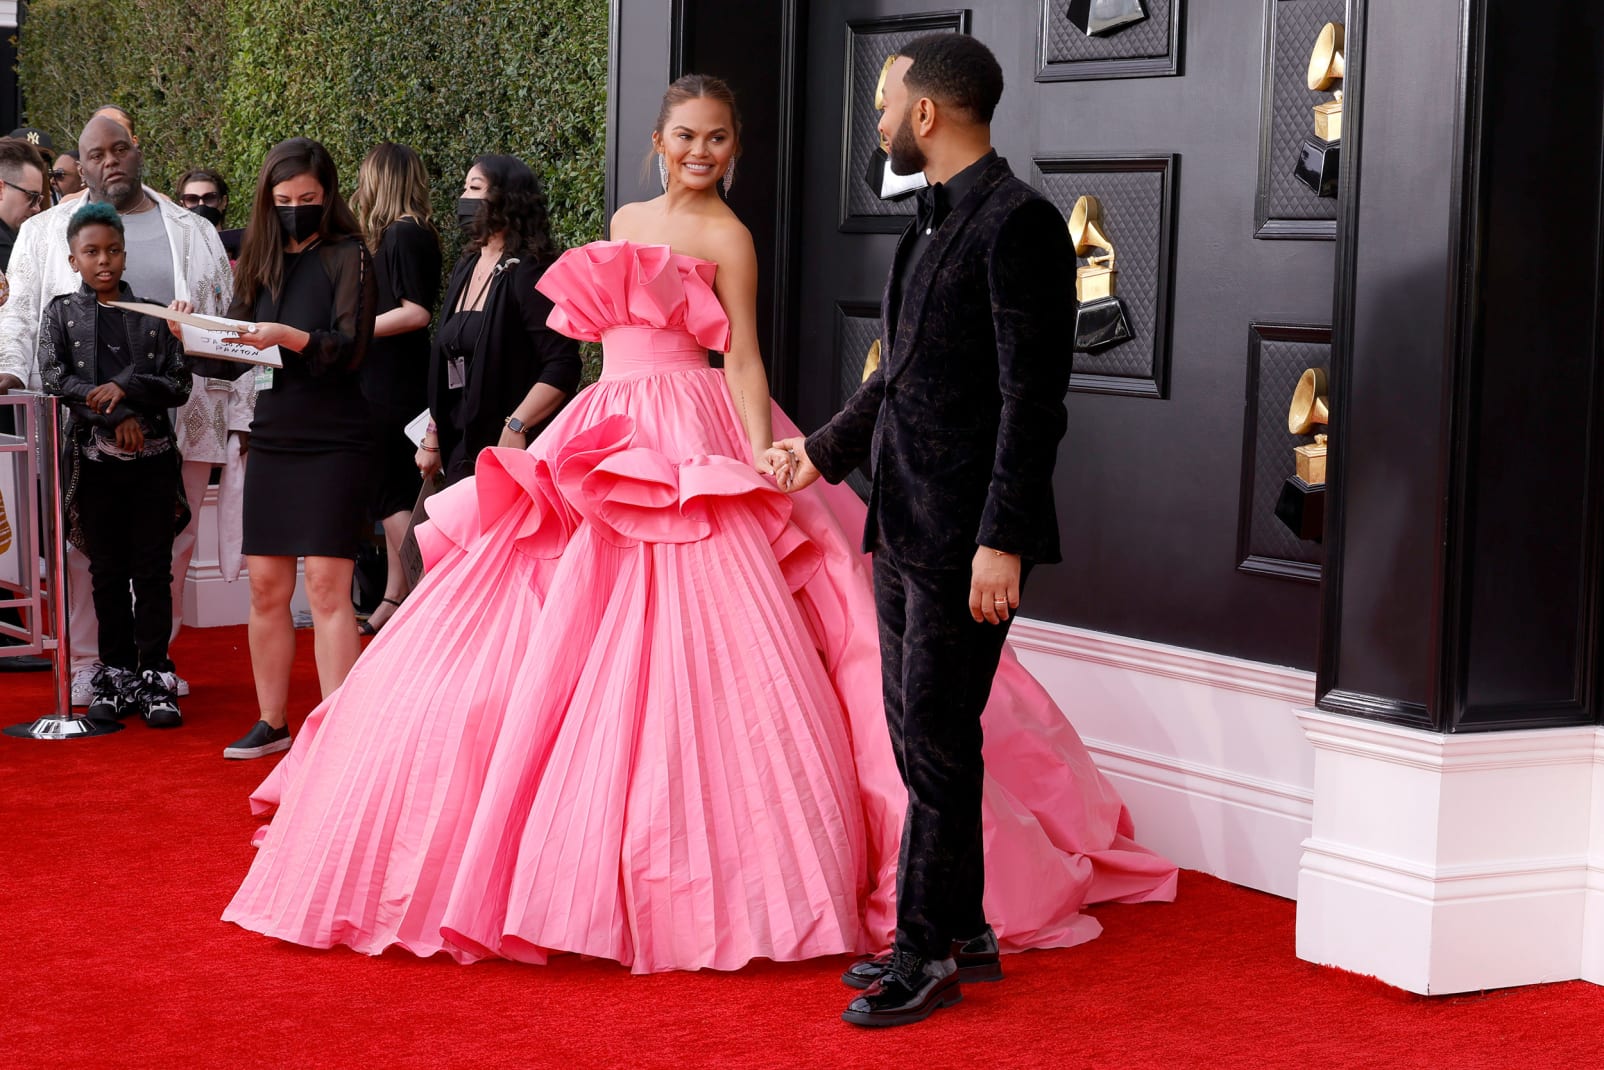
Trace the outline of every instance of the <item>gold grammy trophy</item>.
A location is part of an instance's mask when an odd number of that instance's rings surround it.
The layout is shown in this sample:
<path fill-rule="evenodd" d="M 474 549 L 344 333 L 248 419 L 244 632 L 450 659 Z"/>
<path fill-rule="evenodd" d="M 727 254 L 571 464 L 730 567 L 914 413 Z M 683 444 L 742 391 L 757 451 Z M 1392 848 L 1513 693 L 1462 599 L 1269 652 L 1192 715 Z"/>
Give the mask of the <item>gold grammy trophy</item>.
<path fill-rule="evenodd" d="M 1333 87 L 1345 78 L 1345 27 L 1339 23 L 1327 23 L 1321 30 L 1311 54 L 1306 79 L 1309 90 L 1319 92 L 1333 90 L 1333 99 L 1314 105 L 1314 134 L 1303 141 L 1294 175 L 1320 197 L 1336 197 L 1342 128 L 1342 89 Z"/>
<path fill-rule="evenodd" d="M 1077 308 L 1074 351 L 1095 352 L 1129 340 L 1132 334 L 1123 304 L 1115 294 L 1116 276 L 1114 244 L 1105 233 L 1101 202 L 1095 196 L 1085 195 L 1077 199 L 1068 222 L 1069 232 L 1076 256 L 1085 258 L 1087 263 L 1076 270 L 1076 286 Z"/>
<path fill-rule="evenodd" d="M 871 344 L 867 352 L 860 382 L 867 380 L 879 366 L 882 352 L 882 344 L 880 339 L 876 338 Z"/>
<path fill-rule="evenodd" d="M 1295 389 L 1288 415 L 1288 431 L 1295 435 L 1309 435 L 1317 427 L 1329 425 L 1329 403 L 1326 373 L 1322 369 L 1310 368 L 1303 372 Z M 1294 451 L 1297 476 L 1307 486 L 1322 486 L 1326 480 L 1326 465 L 1328 436 L 1324 433 L 1314 435 L 1314 443 L 1297 446 Z"/>

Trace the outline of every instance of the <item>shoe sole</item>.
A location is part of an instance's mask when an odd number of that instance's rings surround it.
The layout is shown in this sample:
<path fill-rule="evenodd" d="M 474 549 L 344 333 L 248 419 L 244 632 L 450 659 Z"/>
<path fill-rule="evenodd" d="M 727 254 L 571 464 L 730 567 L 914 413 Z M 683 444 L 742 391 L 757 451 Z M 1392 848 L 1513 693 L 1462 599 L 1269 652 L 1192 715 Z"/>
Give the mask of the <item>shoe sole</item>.
<path fill-rule="evenodd" d="M 249 748 L 227 747 L 223 752 L 223 757 L 227 759 L 245 760 L 258 758 L 289 749 L 292 743 L 291 739 L 283 739 L 259 747 Z"/>
<path fill-rule="evenodd" d="M 1005 979 L 1000 962 L 959 968 L 958 975 L 960 984 L 997 982 Z M 872 984 L 874 979 L 865 979 L 855 976 L 845 971 L 841 977 L 841 982 L 848 987 L 858 990 L 865 990 Z"/>
<path fill-rule="evenodd" d="M 936 1010 L 959 1003 L 963 999 L 960 987 L 955 986 L 924 1006 L 895 1013 L 875 1013 L 843 1011 L 841 1017 L 847 1023 L 868 1028 L 891 1027 L 917 1023 L 930 1017 Z"/>
<path fill-rule="evenodd" d="M 170 719 L 164 717 L 159 719 L 146 716 L 142 718 L 147 726 L 154 729 L 166 729 L 182 727 L 183 723 L 181 715 L 174 713 Z"/>

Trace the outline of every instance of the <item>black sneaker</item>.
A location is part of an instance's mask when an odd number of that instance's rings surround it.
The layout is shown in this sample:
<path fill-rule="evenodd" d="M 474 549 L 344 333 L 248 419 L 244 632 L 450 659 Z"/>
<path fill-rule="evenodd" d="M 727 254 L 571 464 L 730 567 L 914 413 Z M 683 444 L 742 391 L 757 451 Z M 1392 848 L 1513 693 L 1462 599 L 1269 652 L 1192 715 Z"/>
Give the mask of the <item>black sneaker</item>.
<path fill-rule="evenodd" d="M 148 727 L 155 728 L 174 728 L 182 726 L 183 720 L 176 701 L 177 679 L 174 673 L 148 669 L 140 675 L 137 693 L 141 715 Z"/>
<path fill-rule="evenodd" d="M 140 681 L 138 676 L 128 670 L 102 665 L 95 671 L 91 684 L 91 696 L 85 715 L 90 719 L 108 721 L 120 721 L 140 706 L 136 693 Z"/>
<path fill-rule="evenodd" d="M 246 735 L 224 749 L 223 756 L 228 759 L 252 759 L 287 750 L 292 743 L 287 726 L 275 728 L 260 719 Z"/>
<path fill-rule="evenodd" d="M 847 1023 L 869 1027 L 881 1027 L 911 1024 L 926 1019 L 938 1009 L 955 1004 L 962 999 L 956 964 L 953 959 L 929 960 L 902 949 L 894 949 L 887 971 L 859 996 L 850 1002 L 842 1017 Z"/>
<path fill-rule="evenodd" d="M 977 936 L 964 941 L 952 941 L 952 956 L 958 968 L 959 982 L 965 984 L 1003 980 L 999 949 L 994 931 L 988 926 L 984 932 Z M 888 971 L 894 954 L 889 950 L 876 955 L 863 957 L 854 962 L 841 976 L 842 983 L 857 989 L 866 989 Z"/>

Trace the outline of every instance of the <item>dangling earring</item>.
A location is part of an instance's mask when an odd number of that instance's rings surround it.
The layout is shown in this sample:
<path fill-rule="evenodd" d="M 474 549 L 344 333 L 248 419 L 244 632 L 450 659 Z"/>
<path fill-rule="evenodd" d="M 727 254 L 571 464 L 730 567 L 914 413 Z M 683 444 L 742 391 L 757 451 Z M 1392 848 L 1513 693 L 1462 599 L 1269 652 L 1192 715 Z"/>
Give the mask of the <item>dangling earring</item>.
<path fill-rule="evenodd" d="M 657 163 L 658 171 L 663 190 L 667 193 L 669 182 L 669 177 L 665 159 L 662 154 L 658 154 L 657 159 Z"/>
<path fill-rule="evenodd" d="M 726 196 L 729 194 L 735 176 L 736 160 L 732 158 L 722 179 L 722 188 Z"/>

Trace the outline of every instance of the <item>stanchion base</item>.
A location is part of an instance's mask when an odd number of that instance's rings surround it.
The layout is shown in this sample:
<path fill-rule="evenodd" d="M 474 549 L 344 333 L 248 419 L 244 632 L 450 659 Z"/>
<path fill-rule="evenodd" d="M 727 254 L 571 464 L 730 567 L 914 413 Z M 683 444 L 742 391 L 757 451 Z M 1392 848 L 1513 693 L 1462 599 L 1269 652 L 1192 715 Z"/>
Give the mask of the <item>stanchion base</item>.
<path fill-rule="evenodd" d="M 14 737 L 48 740 L 63 740 L 107 735 L 122 730 L 125 726 L 119 722 L 88 718 L 84 716 L 66 716 L 52 715 L 29 722 L 10 726 L 3 729 L 3 734 Z"/>

